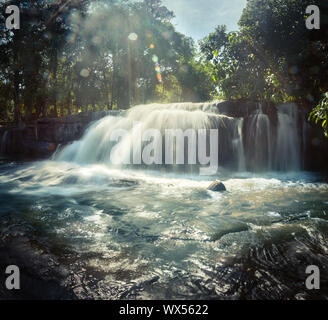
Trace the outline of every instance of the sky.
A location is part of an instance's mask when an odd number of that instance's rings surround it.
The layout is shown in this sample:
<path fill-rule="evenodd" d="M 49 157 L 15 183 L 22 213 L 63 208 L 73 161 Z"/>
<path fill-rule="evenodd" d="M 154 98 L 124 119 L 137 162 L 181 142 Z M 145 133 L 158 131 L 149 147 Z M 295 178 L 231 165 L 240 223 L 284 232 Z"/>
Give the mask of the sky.
<path fill-rule="evenodd" d="M 216 26 L 223 24 L 227 25 L 228 31 L 238 30 L 238 25 L 237 25 L 243 9 L 246 5 L 247 0 L 162 0 L 163 4 L 170 10 L 174 11 L 176 17 L 173 21 L 178 31 L 188 36 L 190 36 L 196 41 L 203 38 L 215 30 Z"/>

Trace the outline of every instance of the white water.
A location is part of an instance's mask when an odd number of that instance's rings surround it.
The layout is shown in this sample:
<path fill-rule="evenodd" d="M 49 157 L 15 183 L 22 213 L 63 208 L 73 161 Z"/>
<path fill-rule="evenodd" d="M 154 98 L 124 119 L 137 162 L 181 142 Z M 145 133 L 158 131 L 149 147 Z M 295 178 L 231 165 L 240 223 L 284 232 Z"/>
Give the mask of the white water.
<path fill-rule="evenodd" d="M 112 166 L 124 161 L 124 159 L 133 159 L 133 163 L 138 165 L 142 164 L 135 160 L 135 154 L 144 147 L 146 143 L 141 139 L 146 131 L 156 129 L 164 138 L 166 129 L 179 129 L 184 132 L 189 129 L 199 130 L 217 128 L 221 127 L 225 128 L 230 123 L 234 123 L 236 119 L 214 113 L 215 109 L 212 104 L 185 104 L 175 104 L 163 105 L 159 104 L 145 105 L 138 106 L 130 109 L 124 117 L 117 117 L 109 116 L 104 118 L 97 122 L 88 129 L 81 141 L 76 142 L 66 148 L 55 157 L 59 160 L 70 161 L 82 164 L 89 163 L 102 163 Z M 113 134 L 119 132 L 119 130 L 125 130 L 129 134 L 117 143 L 113 142 Z M 156 141 L 158 143 L 155 147 L 156 151 L 164 145 L 162 141 Z M 242 148 L 237 140 L 236 144 L 239 150 Z M 177 152 L 175 143 L 174 149 L 174 153 Z M 241 139 L 239 136 L 235 139 Z"/>
<path fill-rule="evenodd" d="M 254 152 L 253 154 L 254 170 L 258 169 L 261 171 L 272 171 L 272 144 L 271 129 L 270 120 L 267 114 L 263 114 L 261 106 L 260 106 L 258 111 L 253 117 L 250 127 L 249 136 L 250 134 L 249 143 L 254 144 L 252 147 Z"/>
<path fill-rule="evenodd" d="M 289 104 L 278 107 L 278 121 L 277 144 L 276 155 L 275 159 L 276 163 L 276 169 L 282 171 L 296 171 L 300 170 L 301 157 L 300 150 L 301 143 L 300 136 L 298 130 L 297 107 L 295 104 Z"/>
<path fill-rule="evenodd" d="M 238 163 L 238 171 L 242 172 L 246 171 L 246 163 L 244 149 L 243 132 L 243 128 L 244 120 L 239 118 L 236 122 L 236 124 L 235 135 L 233 141 L 233 146 Z"/>
<path fill-rule="evenodd" d="M 235 171 L 243 172 L 247 170 L 266 172 L 277 170 L 282 171 L 299 171 L 301 159 L 300 149 L 301 141 L 298 134 L 297 107 L 293 105 L 284 105 L 278 108 L 277 123 L 275 130 L 268 115 L 263 113 L 261 106 L 251 118 L 250 122 L 246 123 L 243 118 L 234 118 L 219 114 L 214 103 L 195 104 L 191 103 L 183 103 L 179 104 L 158 104 L 142 105 L 131 108 L 124 116 L 108 116 L 94 123 L 86 132 L 82 139 L 65 148 L 54 157 L 59 161 L 71 161 L 82 164 L 90 164 L 99 163 L 111 166 L 127 161 L 139 165 L 143 164 L 134 156 L 145 147 L 146 142 L 140 142 L 146 130 L 157 129 L 164 137 L 166 129 L 180 129 L 184 132 L 189 129 L 218 129 L 219 135 L 219 142 L 217 147 L 220 167 Z M 128 132 L 127 136 L 117 142 L 113 142 L 112 135 L 119 130 L 124 130 Z M 164 145 L 163 141 L 156 140 L 155 150 L 161 149 Z M 176 165 L 172 165 L 171 170 L 176 171 L 187 171 Z M 187 172 L 195 172 L 190 164 Z M 243 133 L 246 132 L 246 141 Z M 276 137 L 272 137 L 275 131 Z M 248 155 L 244 154 L 247 149 Z"/>

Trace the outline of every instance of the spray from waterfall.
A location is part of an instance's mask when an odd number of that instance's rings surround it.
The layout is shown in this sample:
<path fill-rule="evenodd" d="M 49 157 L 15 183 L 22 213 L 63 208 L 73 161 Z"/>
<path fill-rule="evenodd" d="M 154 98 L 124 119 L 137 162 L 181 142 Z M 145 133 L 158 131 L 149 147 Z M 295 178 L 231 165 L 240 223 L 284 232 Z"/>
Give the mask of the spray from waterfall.
<path fill-rule="evenodd" d="M 235 125 L 234 136 L 232 141 L 234 153 L 234 155 L 237 160 L 237 164 L 238 171 L 242 172 L 246 171 L 246 165 L 244 149 L 243 133 L 243 129 L 244 119 L 240 118 L 235 121 Z"/>
<path fill-rule="evenodd" d="M 286 104 L 278 107 L 278 119 L 277 142 L 276 155 L 275 160 L 275 164 L 276 170 L 283 171 L 296 171 L 300 170 L 301 164 L 301 157 L 300 148 L 301 144 L 299 132 L 298 127 L 298 112 L 296 104 Z"/>
<path fill-rule="evenodd" d="M 204 166 L 209 164 L 215 174 L 218 166 L 219 149 L 218 134 L 219 127 L 223 125 L 225 121 L 231 121 L 231 118 L 215 113 L 216 110 L 212 104 L 199 104 L 185 103 L 161 105 L 163 104 L 141 105 L 129 110 L 126 115 L 117 117 L 108 116 L 93 124 L 87 131 L 81 141 L 76 142 L 58 154 L 55 159 L 83 163 L 104 163 L 110 166 L 119 166 L 132 164 L 134 168 L 138 166 L 156 169 L 160 166 L 175 171 L 194 172 L 194 169 L 204 170 Z"/>
<path fill-rule="evenodd" d="M 261 104 L 256 113 L 252 118 L 249 130 L 249 139 L 248 144 L 252 149 L 252 153 L 253 171 L 270 171 L 272 168 L 272 144 L 271 127 L 270 120 L 268 115 L 263 113 Z"/>
<path fill-rule="evenodd" d="M 297 107 L 292 105 L 285 105 L 278 109 L 277 120 L 272 120 L 269 115 L 263 112 L 261 105 L 254 108 L 255 112 L 247 118 L 237 118 L 218 113 L 217 103 L 177 103 L 175 104 L 153 104 L 136 106 L 124 113 L 111 114 L 93 123 L 86 131 L 82 139 L 56 152 L 53 159 L 61 161 L 70 161 L 82 164 L 100 163 L 113 166 L 138 168 L 179 172 L 196 173 L 206 163 L 212 162 L 220 168 L 235 171 L 284 171 L 299 170 L 301 157 L 300 146 L 301 140 L 298 134 Z M 199 147 L 199 140 L 203 140 L 203 148 Z M 168 152 L 167 147 L 171 142 L 171 147 Z M 171 132 L 172 136 L 167 136 L 167 132 Z"/>

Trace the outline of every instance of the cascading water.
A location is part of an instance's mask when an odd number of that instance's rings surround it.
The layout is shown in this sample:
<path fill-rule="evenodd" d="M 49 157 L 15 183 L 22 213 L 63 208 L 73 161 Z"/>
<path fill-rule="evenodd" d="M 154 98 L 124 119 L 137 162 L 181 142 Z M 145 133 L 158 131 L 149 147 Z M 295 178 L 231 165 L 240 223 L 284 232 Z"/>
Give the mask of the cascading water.
<path fill-rule="evenodd" d="M 286 104 L 278 107 L 278 119 L 277 140 L 277 144 L 275 162 L 275 168 L 280 171 L 299 171 L 301 166 L 301 157 L 300 150 L 301 142 L 300 135 L 298 129 L 298 112 L 296 104 Z"/>
<path fill-rule="evenodd" d="M 293 105 L 282 105 L 278 110 L 276 131 L 274 130 L 268 115 L 263 113 L 261 105 L 246 123 L 243 118 L 234 118 L 218 113 L 215 103 L 194 104 L 190 103 L 181 103 L 179 104 L 156 104 L 136 106 L 124 114 L 120 113 L 113 115 L 111 113 L 93 124 L 86 132 L 82 139 L 65 148 L 54 156 L 55 159 L 80 163 L 103 163 L 110 166 L 126 163 L 137 165 L 143 164 L 137 153 L 142 154 L 142 150 L 151 140 L 143 141 L 144 132 L 155 129 L 164 137 L 166 130 L 202 130 L 217 129 L 219 135 L 217 148 L 219 166 L 234 171 L 269 171 L 276 170 L 281 171 L 300 170 L 300 148 L 301 140 L 298 134 L 297 107 Z M 154 164 L 165 164 L 165 140 L 156 139 L 152 142 L 154 150 L 164 151 L 154 156 Z M 172 171 L 182 171 L 194 172 L 192 164 L 186 167 L 189 154 L 188 143 L 184 147 L 184 166 L 183 171 L 180 165 L 171 165 Z M 128 133 L 121 140 L 112 136 L 123 130 Z M 178 152 L 174 144 L 174 155 Z M 276 139 L 273 139 L 273 132 L 276 132 Z M 246 132 L 246 139 L 243 138 Z"/>
<path fill-rule="evenodd" d="M 62 151 L 56 158 L 59 160 L 72 161 L 79 163 L 103 163 L 110 165 L 132 163 L 135 165 L 142 165 L 141 160 L 136 156 L 137 150 L 141 155 L 143 149 L 147 143 L 142 139 L 146 131 L 156 129 L 164 138 L 167 130 L 181 130 L 185 133 L 189 130 L 206 130 L 217 129 L 219 137 L 215 152 L 218 153 L 218 158 L 225 162 L 229 162 L 231 155 L 235 160 L 236 165 L 234 169 L 236 170 L 244 168 L 244 154 L 242 136 L 242 131 L 243 119 L 236 119 L 223 115 L 218 114 L 215 105 L 210 103 L 200 104 L 184 103 L 182 104 L 170 104 L 164 105 L 160 104 L 144 105 L 135 107 L 128 111 L 126 115 L 122 117 L 117 117 L 109 116 L 92 125 L 87 131 L 82 140 L 74 143 L 70 146 Z M 162 150 L 166 145 L 164 140 L 157 139 L 154 143 L 154 150 Z M 113 134 L 119 133 L 121 129 L 128 133 L 118 142 L 113 140 Z M 188 152 L 190 140 L 184 147 L 185 159 L 184 164 L 190 166 L 188 161 L 191 156 Z M 181 162 L 180 165 L 173 165 L 173 171 L 181 171 Z M 165 164 L 165 150 L 159 160 L 164 160 L 160 163 Z M 174 145 L 174 159 L 178 151 L 176 142 Z M 197 145 L 195 152 L 198 152 Z"/>
<path fill-rule="evenodd" d="M 272 168 L 272 144 L 271 125 L 270 121 L 269 116 L 263 113 L 261 105 L 260 104 L 259 108 L 253 116 L 252 116 L 250 125 L 248 129 L 248 137 L 247 146 L 249 153 L 248 162 L 250 162 L 252 171 L 270 171 Z"/>
<path fill-rule="evenodd" d="M 243 132 L 243 128 L 244 120 L 242 119 L 237 119 L 235 126 L 234 137 L 232 142 L 233 144 L 234 153 L 238 163 L 237 170 L 243 172 L 246 170 L 246 166 L 244 149 Z"/>

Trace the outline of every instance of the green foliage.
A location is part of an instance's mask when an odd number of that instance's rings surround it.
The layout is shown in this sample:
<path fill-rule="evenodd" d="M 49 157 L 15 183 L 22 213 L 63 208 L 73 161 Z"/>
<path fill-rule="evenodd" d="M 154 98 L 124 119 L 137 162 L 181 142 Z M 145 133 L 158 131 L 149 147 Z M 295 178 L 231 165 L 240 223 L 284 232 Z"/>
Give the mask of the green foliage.
<path fill-rule="evenodd" d="M 326 92 L 323 97 L 320 101 L 318 105 L 314 108 L 312 112 L 310 113 L 309 120 L 314 120 L 316 124 L 320 123 L 321 122 L 322 127 L 324 131 L 325 136 L 328 137 L 328 92 Z"/>
<path fill-rule="evenodd" d="M 237 32 L 227 32 L 225 26 L 220 26 L 211 34 L 200 42 L 201 51 L 206 59 L 213 64 L 213 77 L 221 94 L 230 99 L 247 98 L 261 100 L 271 100 L 277 102 L 289 100 L 301 101 L 306 104 L 312 104 L 318 100 L 322 93 L 328 90 L 327 74 L 328 70 L 327 42 L 325 38 L 319 36 L 313 37 L 313 31 L 306 30 L 305 23 L 305 10 L 308 5 L 313 4 L 322 5 L 319 0 L 249 0 L 240 20 L 239 25 L 241 29 Z"/>
<path fill-rule="evenodd" d="M 210 98 L 210 94 L 213 89 L 213 81 L 203 62 L 196 57 L 196 50 L 193 40 L 176 31 L 171 22 L 174 14 L 163 5 L 161 0 L 111 0 L 49 1 L 22 1 L 15 1 L 21 9 L 21 29 L 13 31 L 5 29 L 5 10 L 8 0 L 0 3 L 0 48 L 1 52 L 0 67 L 0 101 L 1 105 L 0 120 L 17 122 L 21 120 L 28 122 L 43 116 L 59 116 L 84 111 L 107 109 L 126 108 L 132 105 L 149 102 L 176 101 L 198 101 Z"/>

